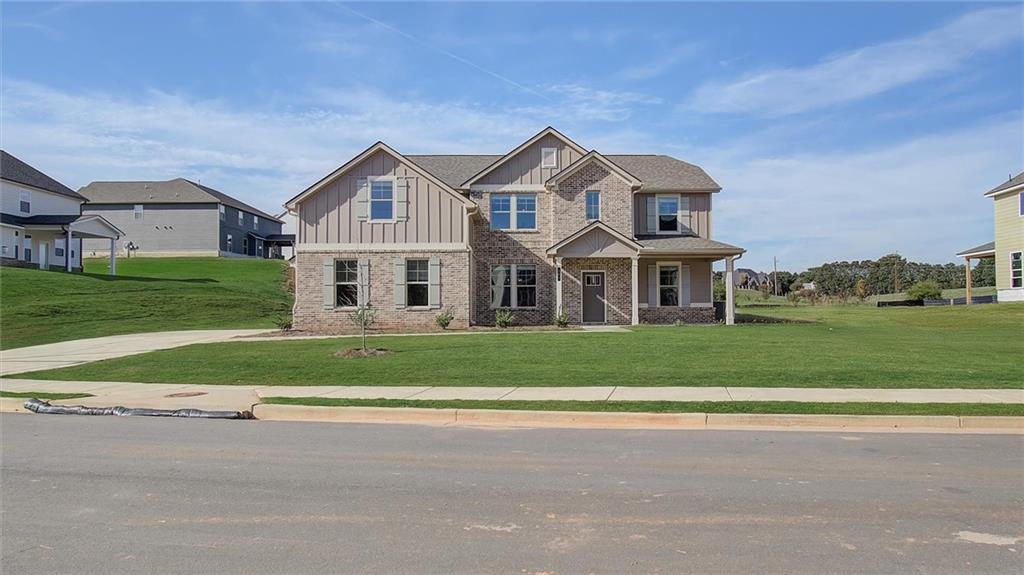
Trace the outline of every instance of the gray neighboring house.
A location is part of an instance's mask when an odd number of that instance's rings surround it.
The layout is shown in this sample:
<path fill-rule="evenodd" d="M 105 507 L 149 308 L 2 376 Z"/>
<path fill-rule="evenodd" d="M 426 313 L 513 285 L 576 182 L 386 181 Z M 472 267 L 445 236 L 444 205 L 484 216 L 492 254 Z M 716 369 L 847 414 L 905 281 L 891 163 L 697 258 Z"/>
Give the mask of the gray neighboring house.
<path fill-rule="evenodd" d="M 183 178 L 167 181 L 103 181 L 90 183 L 78 191 L 89 201 L 83 208 L 83 213 L 100 215 L 125 232 L 117 247 L 122 251 L 130 249 L 132 256 L 206 256 L 280 258 L 283 245 L 291 246 L 293 238 L 282 234 L 281 220 L 212 188 Z M 102 246 L 86 241 L 83 249 L 86 257 L 100 256 Z"/>

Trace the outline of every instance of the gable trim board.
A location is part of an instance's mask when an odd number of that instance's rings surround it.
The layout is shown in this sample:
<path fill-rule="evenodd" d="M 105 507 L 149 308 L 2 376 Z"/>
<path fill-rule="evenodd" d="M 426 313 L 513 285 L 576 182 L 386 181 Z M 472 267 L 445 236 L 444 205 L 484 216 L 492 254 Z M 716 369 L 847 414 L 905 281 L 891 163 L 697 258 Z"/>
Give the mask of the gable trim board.
<path fill-rule="evenodd" d="M 635 241 L 605 224 L 598 219 L 550 247 L 546 250 L 546 254 L 550 256 L 555 256 L 559 250 L 571 244 L 595 229 L 599 229 L 607 233 L 623 244 L 638 252 L 644 247 Z"/>
<path fill-rule="evenodd" d="M 550 135 L 554 136 L 581 155 L 586 155 L 587 151 L 569 138 L 552 127 L 549 126 L 544 129 L 473 176 L 460 186 L 461 189 L 471 189 L 473 184 L 495 170 L 506 162 L 534 144 L 544 137 Z"/>

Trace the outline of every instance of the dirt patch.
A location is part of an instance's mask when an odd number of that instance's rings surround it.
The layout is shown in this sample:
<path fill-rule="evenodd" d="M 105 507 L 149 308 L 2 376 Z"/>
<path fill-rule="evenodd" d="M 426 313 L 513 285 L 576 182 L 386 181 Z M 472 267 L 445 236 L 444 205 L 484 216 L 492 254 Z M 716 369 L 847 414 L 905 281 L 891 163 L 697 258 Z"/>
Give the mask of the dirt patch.
<path fill-rule="evenodd" d="M 393 353 L 391 350 L 383 348 L 368 348 L 364 350 L 361 348 L 357 348 L 353 349 L 341 350 L 335 352 L 334 356 L 344 358 L 355 358 L 378 357 L 387 356 Z"/>

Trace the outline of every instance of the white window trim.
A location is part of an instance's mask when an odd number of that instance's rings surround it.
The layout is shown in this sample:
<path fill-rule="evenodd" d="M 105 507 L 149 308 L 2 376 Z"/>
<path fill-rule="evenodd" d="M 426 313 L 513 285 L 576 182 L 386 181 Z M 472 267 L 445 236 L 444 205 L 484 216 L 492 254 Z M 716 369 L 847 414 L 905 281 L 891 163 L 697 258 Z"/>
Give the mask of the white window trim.
<path fill-rule="evenodd" d="M 255 215 L 253 217 L 253 222 L 252 227 L 254 231 L 258 231 L 259 221 L 259 217 Z"/>
<path fill-rule="evenodd" d="M 585 190 L 584 200 L 585 218 L 587 222 L 597 221 L 601 219 L 602 203 L 600 190 Z M 597 198 L 597 218 L 590 218 L 588 212 L 587 198 L 590 194 L 596 194 Z"/>
<path fill-rule="evenodd" d="M 133 204 L 133 220 L 144 220 L 144 204 Z"/>
<path fill-rule="evenodd" d="M 1009 271 L 1010 289 L 1019 289 L 1024 287 L 1024 251 L 1009 252 Z M 1014 273 L 1013 264 L 1015 255 L 1017 255 L 1019 260 L 1021 263 L 1021 269 L 1019 270 L 1021 282 L 1021 286 L 1014 286 Z"/>
<path fill-rule="evenodd" d="M 488 210 L 490 211 L 494 197 L 508 197 L 510 200 L 510 213 L 509 218 L 511 227 L 507 228 L 490 228 L 490 231 L 519 232 L 537 232 L 539 229 L 537 218 L 539 211 L 538 199 L 537 194 L 532 193 L 514 194 L 500 193 L 502 194 L 492 194 L 488 199 Z M 520 228 L 518 224 L 518 207 L 519 197 L 533 196 L 534 205 L 534 227 L 530 228 Z"/>
<path fill-rule="evenodd" d="M 393 176 L 369 176 L 367 179 L 367 191 L 366 220 L 369 223 L 397 223 L 397 177 Z M 377 181 L 387 181 L 391 182 L 392 193 L 391 198 L 392 210 L 391 208 L 392 217 L 388 219 L 374 219 L 372 207 L 374 201 L 372 195 L 373 182 Z M 376 201 L 381 202 L 384 200 L 377 200 Z"/>
<path fill-rule="evenodd" d="M 240 227 L 244 227 L 244 214 L 245 213 L 240 210 L 238 210 L 238 226 Z"/>
<path fill-rule="evenodd" d="M 25 190 L 21 190 L 19 196 L 19 213 L 31 214 L 32 198 L 31 191 Z M 27 203 L 29 209 L 25 211 L 21 209 L 21 203 L 23 202 Z"/>
<path fill-rule="evenodd" d="M 657 301 L 657 307 L 682 307 L 682 302 L 681 282 L 682 278 L 682 266 L 680 262 L 666 262 L 660 261 L 656 263 L 657 269 L 657 283 L 656 287 Z M 677 302 L 676 306 L 666 305 L 662 304 L 661 297 L 661 288 L 670 286 L 661 284 L 661 268 L 676 268 L 677 273 L 676 276 Z"/>
<path fill-rule="evenodd" d="M 488 286 L 490 287 L 493 276 L 493 270 L 497 267 L 508 267 L 510 271 L 510 306 L 495 306 L 492 299 L 489 303 L 489 309 L 538 309 L 539 305 L 539 273 L 535 264 L 491 264 L 489 271 L 490 273 Z M 535 282 L 532 287 L 535 289 L 538 297 L 534 298 L 538 305 L 530 306 L 519 306 L 517 293 L 518 283 L 518 267 L 525 266 L 533 267 L 535 272 Z"/>
<path fill-rule="evenodd" d="M 430 283 L 430 262 L 429 258 L 420 258 L 406 258 L 405 299 L 405 309 L 414 310 L 422 310 L 431 309 L 429 289 Z M 410 305 L 409 298 L 409 285 L 427 285 L 427 303 L 423 305 Z M 419 261 L 426 262 L 427 266 L 427 279 L 423 281 L 409 281 L 409 269 L 408 265 L 410 261 Z"/>
<path fill-rule="evenodd" d="M 558 168 L 559 166 L 558 147 L 541 147 L 541 168 Z M 551 152 L 551 158 L 553 159 L 553 163 L 549 164 L 545 164 L 545 158 L 548 152 Z"/>
<path fill-rule="evenodd" d="M 358 309 L 359 292 L 360 288 L 359 283 L 359 261 L 357 260 L 342 258 L 334 259 L 334 280 L 335 278 L 334 302 L 336 310 L 351 311 Z M 355 285 L 356 288 L 357 306 L 337 306 L 337 285 Z M 339 282 L 337 279 L 338 261 L 348 261 L 356 263 L 356 279 L 352 282 Z"/>
<path fill-rule="evenodd" d="M 655 233 L 659 235 L 675 235 L 681 233 L 681 223 L 679 217 L 679 210 L 681 203 L 681 196 L 678 194 L 657 194 L 655 204 L 655 218 L 656 226 Z M 660 200 L 663 198 L 671 198 L 676 200 L 676 231 L 662 231 L 660 228 L 661 215 L 660 210 Z"/>
<path fill-rule="evenodd" d="M 220 220 L 225 221 L 226 219 L 226 209 L 224 205 L 220 203 L 219 208 L 219 214 Z"/>

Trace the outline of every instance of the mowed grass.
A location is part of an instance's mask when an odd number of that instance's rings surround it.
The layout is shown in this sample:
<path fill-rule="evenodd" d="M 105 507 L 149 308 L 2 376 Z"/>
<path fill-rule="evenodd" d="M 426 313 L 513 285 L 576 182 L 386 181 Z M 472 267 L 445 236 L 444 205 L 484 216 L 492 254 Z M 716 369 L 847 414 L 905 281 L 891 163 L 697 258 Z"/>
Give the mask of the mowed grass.
<path fill-rule="evenodd" d="M 86 260 L 85 273 L 77 274 L 6 267 L 0 267 L 0 348 L 6 349 L 67 340 L 119 334 L 190 329 L 239 328 L 272 328 L 276 316 L 290 314 L 291 298 L 285 289 L 285 262 L 277 260 L 210 258 L 134 258 L 118 260 L 116 277 L 107 275 L 107 260 Z"/>
<path fill-rule="evenodd" d="M 83 393 L 37 392 L 16 392 L 0 391 L 0 398 L 22 398 L 29 399 L 33 398 L 43 400 L 52 400 L 75 399 L 93 397 L 93 394 Z"/>
<path fill-rule="evenodd" d="M 223 343 L 192 346 L 20 376 L 43 379 L 216 384 L 301 385 L 557 386 L 720 386 L 906 388 L 1024 388 L 1023 337 L 1024 303 L 932 308 L 877 308 L 869 306 L 748 307 L 740 311 L 773 322 L 722 326 L 647 326 L 628 333 L 573 332 L 507 333 L 373 338 L 369 345 L 393 349 L 394 355 L 373 358 L 339 358 L 334 352 L 358 346 L 357 338 Z"/>

